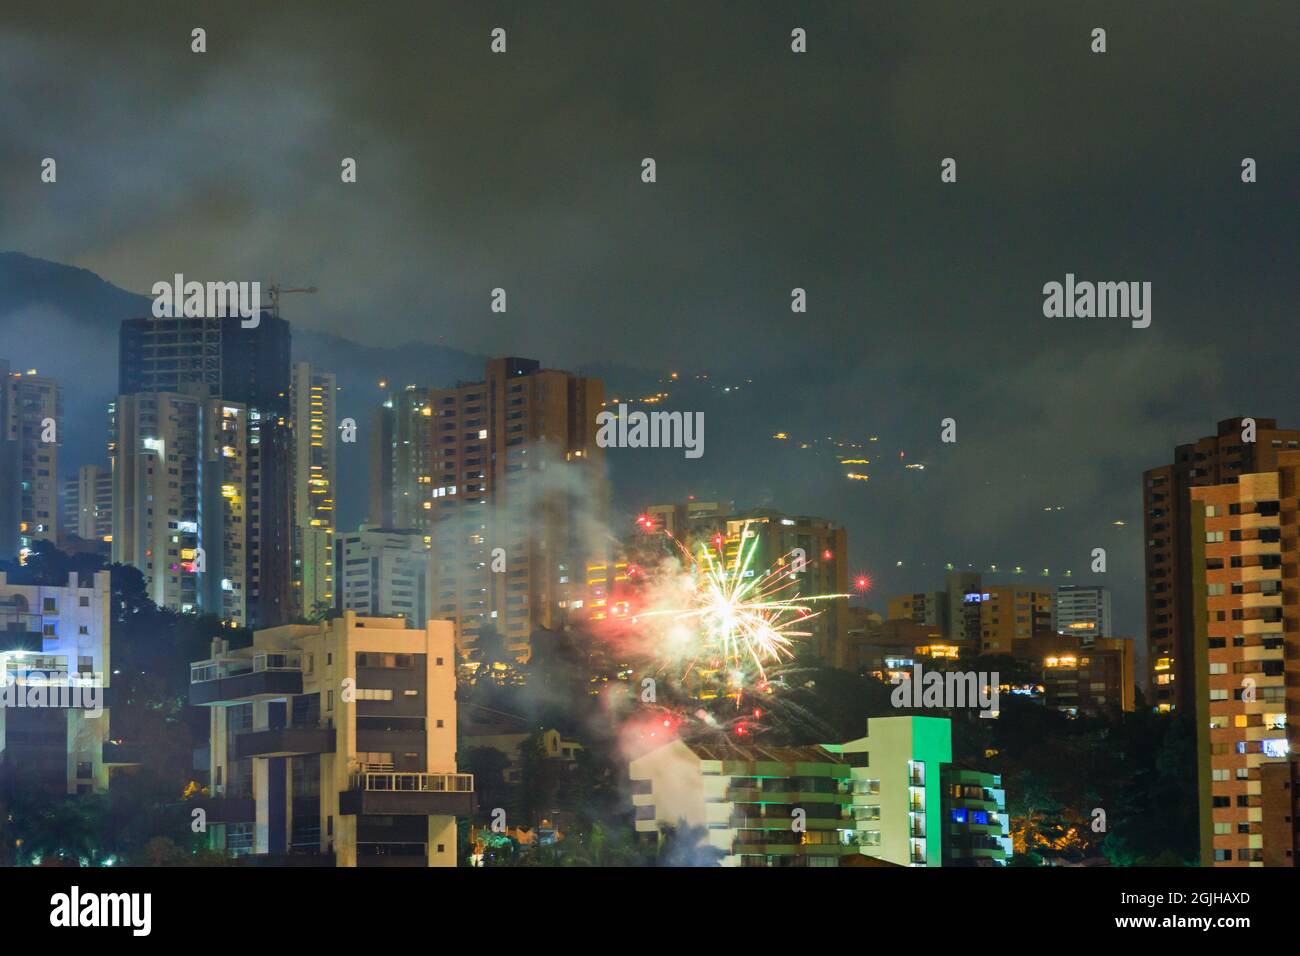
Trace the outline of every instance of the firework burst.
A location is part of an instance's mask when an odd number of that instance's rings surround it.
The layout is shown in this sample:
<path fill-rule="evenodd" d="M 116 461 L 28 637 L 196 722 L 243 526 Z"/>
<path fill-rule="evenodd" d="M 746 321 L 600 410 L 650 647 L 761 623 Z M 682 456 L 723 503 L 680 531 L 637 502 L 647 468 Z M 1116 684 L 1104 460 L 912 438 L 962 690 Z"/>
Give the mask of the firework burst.
<path fill-rule="evenodd" d="M 695 555 L 677 539 L 671 538 L 683 557 L 684 573 L 678 584 L 673 607 L 645 611 L 636 617 L 663 626 L 658 648 L 660 656 L 680 665 L 683 678 L 698 670 L 725 671 L 729 693 L 739 703 L 743 691 L 756 685 L 761 690 L 767 683 L 769 669 L 794 657 L 795 642 L 813 634 L 805 626 L 819 613 L 813 609 L 816 604 L 849 595 L 831 594 L 806 597 L 799 594 L 793 553 L 787 554 L 762 573 L 753 568 L 758 541 L 745 523 L 733 562 L 702 544 Z"/>

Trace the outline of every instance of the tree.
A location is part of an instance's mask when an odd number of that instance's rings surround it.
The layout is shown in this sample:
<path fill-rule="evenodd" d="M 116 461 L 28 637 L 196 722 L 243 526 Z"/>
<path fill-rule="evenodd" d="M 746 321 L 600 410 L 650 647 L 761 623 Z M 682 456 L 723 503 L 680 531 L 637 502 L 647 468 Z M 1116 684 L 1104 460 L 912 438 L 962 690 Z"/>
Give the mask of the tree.
<path fill-rule="evenodd" d="M 464 771 L 473 774 L 478 799 L 480 815 L 489 814 L 497 807 L 505 807 L 507 803 L 508 789 L 503 776 L 510 763 L 509 757 L 493 747 L 479 746 L 470 748 L 463 753 L 462 762 Z"/>
<path fill-rule="evenodd" d="M 534 827 L 551 802 L 553 782 L 550 775 L 543 742 L 543 730 L 537 729 L 520 746 L 521 777 L 518 804 L 523 823 Z"/>
<path fill-rule="evenodd" d="M 336 608 L 332 600 L 320 600 L 314 604 L 307 618 L 307 622 L 315 624 L 326 622 L 342 616 L 342 612 Z"/>

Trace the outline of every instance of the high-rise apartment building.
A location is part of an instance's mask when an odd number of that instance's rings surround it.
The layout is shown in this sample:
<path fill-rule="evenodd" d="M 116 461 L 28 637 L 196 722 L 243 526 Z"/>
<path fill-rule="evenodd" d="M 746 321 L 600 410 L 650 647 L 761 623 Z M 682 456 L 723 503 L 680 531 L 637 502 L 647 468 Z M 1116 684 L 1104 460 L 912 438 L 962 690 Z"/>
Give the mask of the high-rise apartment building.
<path fill-rule="evenodd" d="M 356 532 L 336 534 L 337 558 L 334 562 L 339 582 L 337 607 L 344 611 L 352 611 L 364 616 L 403 616 L 411 627 L 420 628 L 433 617 L 432 537 L 414 529 L 387 529 L 364 525 Z"/>
<path fill-rule="evenodd" d="M 1055 590 L 1052 607 L 1052 630 L 1059 634 L 1071 634 L 1077 636 L 1086 644 L 1098 638 L 1112 637 L 1111 597 L 1108 589 L 1101 586 L 1077 585 L 1058 585 Z"/>
<path fill-rule="evenodd" d="M 455 650 L 451 624 L 437 620 L 415 630 L 399 619 L 363 617 L 347 611 L 342 617 L 315 625 L 290 625 L 255 632 L 253 646 L 232 651 L 218 640 L 211 658 L 191 665 L 190 701 L 210 710 L 210 797 L 196 805 L 204 808 L 212 847 L 236 855 L 313 857 L 324 866 L 455 866 L 458 858 L 456 818 L 473 813 L 473 776 L 456 772 Z"/>
<path fill-rule="evenodd" d="M 19 527 L 22 508 L 22 486 L 19 444 L 10 433 L 9 424 L 11 416 L 9 386 L 10 374 L 8 361 L 0 358 L 0 559 L 11 560 L 19 553 Z"/>
<path fill-rule="evenodd" d="M 293 608 L 293 562 L 294 550 L 293 499 L 294 439 L 291 425 L 290 326 L 273 310 L 263 310 L 257 325 L 245 328 L 240 318 L 145 318 L 123 321 L 119 341 L 119 394 L 126 395 L 168 393 L 215 400 L 246 409 L 247 452 L 243 459 L 245 487 L 240 522 L 243 531 L 244 589 L 242 599 L 247 623 L 255 627 L 272 626 L 291 619 Z"/>
<path fill-rule="evenodd" d="M 321 606 L 333 606 L 335 586 L 334 556 L 336 473 L 336 380 L 334 374 L 315 370 L 309 363 L 299 362 L 293 365 L 290 391 L 294 449 L 293 508 L 294 542 L 293 567 L 294 617 L 309 617 Z"/>
<path fill-rule="evenodd" d="M 840 744 L 794 747 L 732 744 L 702 745 L 675 740 L 629 762 L 637 833 L 658 834 L 664 826 L 705 827 L 707 846 L 717 852 L 722 866 L 840 866 L 845 857 L 869 856 L 904 866 L 941 866 L 944 859 L 946 832 L 942 814 L 942 766 L 951 761 L 951 730 L 947 718 L 903 716 L 869 719 L 866 737 Z M 800 816 L 804 829 L 791 825 Z"/>
<path fill-rule="evenodd" d="M 1191 591 L 1192 669 L 1197 732 L 1202 864 L 1236 866 L 1264 865 L 1266 856 L 1294 849 L 1294 833 L 1279 836 L 1275 820 L 1265 821 L 1265 769 L 1291 760 L 1300 741 L 1295 714 L 1300 713 L 1300 682 L 1297 678 L 1300 642 L 1300 451 L 1280 448 L 1267 455 L 1275 463 L 1268 471 L 1233 472 L 1224 483 L 1191 487 L 1186 505 L 1190 543 L 1188 561 L 1180 566 Z M 1269 837 L 1285 846 L 1267 846 Z"/>
<path fill-rule="evenodd" d="M 5 499 L 0 505 L 0 518 L 8 527 L 0 531 L 0 539 L 11 539 L 5 554 L 20 552 L 42 538 L 57 541 L 59 532 L 58 475 L 59 430 L 62 426 L 62 410 L 59 384 L 55 379 L 37 374 L 35 370 L 9 373 L 7 363 L 0 363 L 5 395 L 0 402 L 0 434 L 5 440 L 0 452 L 9 461 L 0 463 L 0 493 Z"/>
<path fill-rule="evenodd" d="M 120 396 L 113 409 L 111 449 L 113 457 L 112 560 L 133 565 L 142 572 L 150 598 L 158 604 L 184 613 L 193 610 L 214 613 L 245 627 L 248 623 L 247 545 L 249 412 L 241 405 L 186 395 L 159 393 Z"/>
<path fill-rule="evenodd" d="M 60 545 L 70 542 L 73 537 L 86 541 L 110 542 L 112 533 L 112 503 L 113 485 L 111 472 L 96 465 L 82 465 L 75 477 L 67 479 L 62 486 L 60 533 Z"/>
<path fill-rule="evenodd" d="M 289 414 L 291 332 L 288 322 L 272 312 L 264 309 L 256 326 L 246 328 L 240 318 L 137 318 L 123 321 L 119 337 L 119 394 L 167 392 L 225 399 L 280 418 Z"/>
<path fill-rule="evenodd" d="M 110 739 L 107 694 L 111 679 L 109 626 L 112 597 L 109 572 L 101 570 L 88 582 L 71 573 L 65 586 L 12 585 L 0 571 L 0 627 L 7 639 L 0 653 L 0 774 L 15 776 L 25 782 L 60 794 L 99 793 L 108 788 L 111 758 L 105 751 Z"/>
<path fill-rule="evenodd" d="M 1192 593 L 1198 570 L 1191 566 L 1190 488 L 1234 483 L 1241 475 L 1274 471 L 1281 451 L 1300 449 L 1300 430 L 1277 428 L 1276 420 L 1234 418 L 1219 421 L 1216 434 L 1176 448 L 1173 463 L 1145 472 L 1143 489 L 1146 592 L 1146 630 L 1150 687 L 1149 704 L 1160 710 L 1171 710 L 1192 702 L 1194 673 L 1191 668 L 1196 621 L 1192 618 Z"/>
<path fill-rule="evenodd" d="M 604 402 L 601 382 L 542 367 L 535 360 L 504 358 L 488 361 L 484 380 L 445 388 L 408 388 L 394 393 L 383 408 L 375 431 L 387 438 L 387 447 L 378 448 L 383 487 L 372 495 L 371 522 L 393 528 L 414 528 L 432 537 L 435 574 L 435 618 L 454 621 L 458 641 L 471 649 L 480 628 L 489 624 L 505 637 L 508 647 L 521 658 L 529 654 L 529 636 L 535 628 L 562 624 L 572 592 L 579 592 L 588 552 L 605 546 L 597 531 L 605 513 L 606 488 L 602 449 L 596 445 L 596 416 Z"/>

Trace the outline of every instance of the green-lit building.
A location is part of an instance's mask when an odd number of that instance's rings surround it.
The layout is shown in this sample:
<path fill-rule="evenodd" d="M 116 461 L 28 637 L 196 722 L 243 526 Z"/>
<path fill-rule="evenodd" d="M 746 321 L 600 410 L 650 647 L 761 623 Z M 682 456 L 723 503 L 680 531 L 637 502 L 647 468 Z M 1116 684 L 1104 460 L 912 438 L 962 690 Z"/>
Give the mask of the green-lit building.
<path fill-rule="evenodd" d="M 844 743 L 788 748 L 749 744 L 704 745 L 673 741 L 630 762 L 637 832 L 658 835 L 664 826 L 705 828 L 705 842 L 726 866 L 839 866 L 845 857 L 868 856 L 899 865 L 940 866 L 944 858 L 945 831 L 941 822 L 942 766 L 951 761 L 950 722 L 944 717 L 901 716 L 870 719 L 866 737 Z"/>
<path fill-rule="evenodd" d="M 942 771 L 943 866 L 1005 866 L 1012 856 L 1005 796 L 1000 775 L 950 767 Z"/>

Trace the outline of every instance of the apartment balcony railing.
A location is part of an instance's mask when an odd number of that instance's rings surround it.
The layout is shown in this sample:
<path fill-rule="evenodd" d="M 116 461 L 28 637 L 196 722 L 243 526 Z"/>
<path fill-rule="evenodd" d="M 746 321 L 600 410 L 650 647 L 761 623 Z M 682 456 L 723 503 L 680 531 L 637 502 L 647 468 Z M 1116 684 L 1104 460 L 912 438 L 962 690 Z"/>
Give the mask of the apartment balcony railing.
<path fill-rule="evenodd" d="M 267 699 L 302 694 L 302 655 L 297 652 L 261 652 L 250 658 L 222 658 L 197 662 L 191 665 L 190 704 L 200 706 L 234 700 Z"/>
<path fill-rule="evenodd" d="M 731 787 L 726 791 L 725 801 L 741 803 L 790 804 L 797 803 L 845 803 L 851 795 L 846 791 L 815 791 L 792 788 L 780 790 L 763 790 L 750 787 Z"/>
<path fill-rule="evenodd" d="M 413 815 L 436 815 L 465 816 L 471 814 L 475 804 L 473 775 L 454 773 L 427 773 L 358 771 L 352 774 L 349 790 L 339 794 L 340 814 Z"/>
<path fill-rule="evenodd" d="M 472 793 L 474 789 L 474 779 L 472 774 L 449 773 L 437 774 L 432 773 L 359 771 L 351 775 L 352 789 L 372 791 Z"/>
<path fill-rule="evenodd" d="M 258 673 L 272 671 L 302 671 L 302 655 L 298 652 L 260 652 L 251 657 L 210 659 L 191 664 L 191 684 L 225 679 L 250 673 Z"/>

